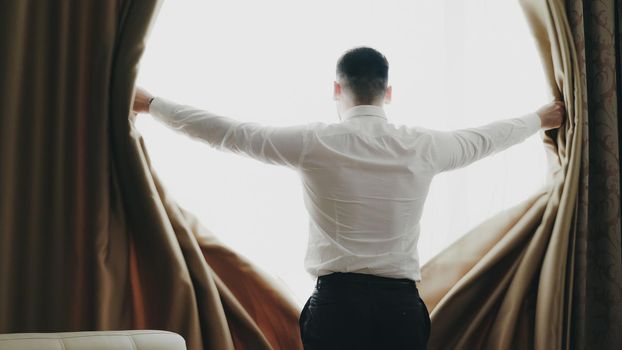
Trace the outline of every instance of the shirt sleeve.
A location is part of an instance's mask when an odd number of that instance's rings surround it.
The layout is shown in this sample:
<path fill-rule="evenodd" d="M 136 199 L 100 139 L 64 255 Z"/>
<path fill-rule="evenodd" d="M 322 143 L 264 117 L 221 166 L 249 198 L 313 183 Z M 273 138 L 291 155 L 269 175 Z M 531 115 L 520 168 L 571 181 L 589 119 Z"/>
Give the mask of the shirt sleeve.
<path fill-rule="evenodd" d="M 253 122 L 242 122 L 235 119 L 214 114 L 210 112 L 190 106 L 177 103 L 157 96 L 150 105 L 149 110 L 151 115 L 171 128 L 194 139 L 204 142 L 217 149 L 244 155 L 269 164 L 283 165 L 293 168 L 298 168 L 302 160 L 306 135 L 310 128 L 310 124 L 281 127 L 266 126 Z"/>
<path fill-rule="evenodd" d="M 442 172 L 464 167 L 478 160 L 496 153 L 521 142 L 538 131 L 541 127 L 541 120 L 538 114 L 534 112 L 520 117 L 497 121 L 477 127 L 461 129 L 450 131 L 428 130 L 431 136 L 430 159 L 436 172 Z"/>

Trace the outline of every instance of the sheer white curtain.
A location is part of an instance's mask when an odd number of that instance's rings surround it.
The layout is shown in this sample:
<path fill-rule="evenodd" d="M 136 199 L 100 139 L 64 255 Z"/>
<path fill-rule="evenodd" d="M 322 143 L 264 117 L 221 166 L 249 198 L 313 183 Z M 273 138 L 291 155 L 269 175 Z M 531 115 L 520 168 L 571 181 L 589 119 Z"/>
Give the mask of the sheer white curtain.
<path fill-rule="evenodd" d="M 302 1 L 280 0 L 208 2 L 197 0 L 164 2 L 141 63 L 138 84 L 156 94 L 238 119 L 276 125 L 289 125 L 315 121 L 338 122 L 332 94 L 335 63 L 341 53 L 352 47 L 362 45 L 374 47 L 386 55 L 390 64 L 389 78 L 394 90 L 394 100 L 386 109 L 391 123 L 450 129 L 474 126 L 531 112 L 549 100 L 539 59 L 522 12 L 516 0 L 454 0 L 436 1 L 382 0 Z M 135 123 L 143 135 L 153 163 L 165 185 L 182 205 L 196 214 L 221 240 L 282 281 L 302 305 L 311 292 L 314 281 L 302 268 L 307 235 L 307 217 L 302 200 L 302 189 L 295 173 L 288 169 L 264 164 L 254 160 L 214 150 L 205 145 L 180 136 L 149 117 L 143 116 Z M 438 175 L 433 182 L 424 212 L 419 247 L 422 264 L 483 219 L 518 202 L 544 183 L 545 157 L 538 134 L 521 144 L 466 168 Z"/>

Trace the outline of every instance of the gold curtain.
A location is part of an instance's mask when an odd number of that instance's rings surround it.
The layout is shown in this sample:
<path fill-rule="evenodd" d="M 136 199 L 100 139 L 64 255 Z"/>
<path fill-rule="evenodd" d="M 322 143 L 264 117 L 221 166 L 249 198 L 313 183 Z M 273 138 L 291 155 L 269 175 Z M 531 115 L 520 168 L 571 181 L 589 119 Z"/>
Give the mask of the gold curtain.
<path fill-rule="evenodd" d="M 620 108 L 620 9 L 614 0 L 594 2 L 583 0 L 521 0 L 521 5 L 539 51 L 551 96 L 566 103 L 567 121 L 560 129 L 541 133 L 549 164 L 547 185 L 520 204 L 496 215 L 472 230 L 422 267 L 421 295 L 431 310 L 432 328 L 430 349 L 622 349 L 622 255 L 620 245 L 620 178 L 619 149 L 620 130 L 617 122 Z"/>
<path fill-rule="evenodd" d="M 299 310 L 271 278 L 221 244 L 189 213 L 178 206 L 161 185 L 152 169 L 141 138 L 128 119 L 139 59 L 144 49 L 145 38 L 159 7 L 159 1 L 137 0 L 101 1 L 97 0 L 53 1 L 20 0 L 0 3 L 0 214 L 0 333 L 130 329 L 161 329 L 177 332 L 185 338 L 188 349 L 301 349 L 297 319 Z"/>

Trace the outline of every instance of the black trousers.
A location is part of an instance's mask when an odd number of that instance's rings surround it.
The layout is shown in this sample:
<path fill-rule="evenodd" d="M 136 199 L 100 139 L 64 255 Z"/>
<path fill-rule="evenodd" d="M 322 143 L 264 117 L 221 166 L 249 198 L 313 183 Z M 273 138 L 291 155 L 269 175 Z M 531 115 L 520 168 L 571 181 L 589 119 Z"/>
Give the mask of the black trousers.
<path fill-rule="evenodd" d="M 314 291 L 306 303 L 299 318 L 301 337 L 305 350 L 389 349 L 393 350 L 408 349 L 426 349 L 430 331 L 430 320 L 427 307 L 419 295 L 415 282 L 408 279 L 395 279 L 366 274 L 338 272 L 318 277 Z"/>

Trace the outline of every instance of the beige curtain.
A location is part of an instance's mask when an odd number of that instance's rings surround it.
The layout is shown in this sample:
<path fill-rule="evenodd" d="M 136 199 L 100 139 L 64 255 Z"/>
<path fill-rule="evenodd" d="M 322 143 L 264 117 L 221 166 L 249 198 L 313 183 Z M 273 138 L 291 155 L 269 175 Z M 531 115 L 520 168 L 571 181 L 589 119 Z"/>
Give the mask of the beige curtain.
<path fill-rule="evenodd" d="M 148 30 L 158 9 L 159 1 L 141 0 L 100 1 L 96 0 L 54 1 L 20 0 L 0 3 L 0 248 L 0 333 L 130 329 L 150 328 L 174 331 L 184 336 L 189 349 L 300 349 L 297 308 L 271 278 L 221 244 L 189 213 L 178 206 L 161 185 L 152 169 L 141 138 L 128 119 L 138 64 Z"/>
<path fill-rule="evenodd" d="M 551 96 L 566 102 L 567 122 L 558 131 L 541 133 L 550 166 L 547 185 L 520 204 L 489 219 L 471 231 L 422 267 L 421 295 L 431 310 L 432 328 L 430 349 L 622 349 L 622 262 L 620 226 L 620 165 L 619 161 L 620 133 L 618 122 L 620 106 L 620 8 L 615 1 L 570 0 L 565 3 L 557 0 L 520 0 L 540 54 Z"/>

